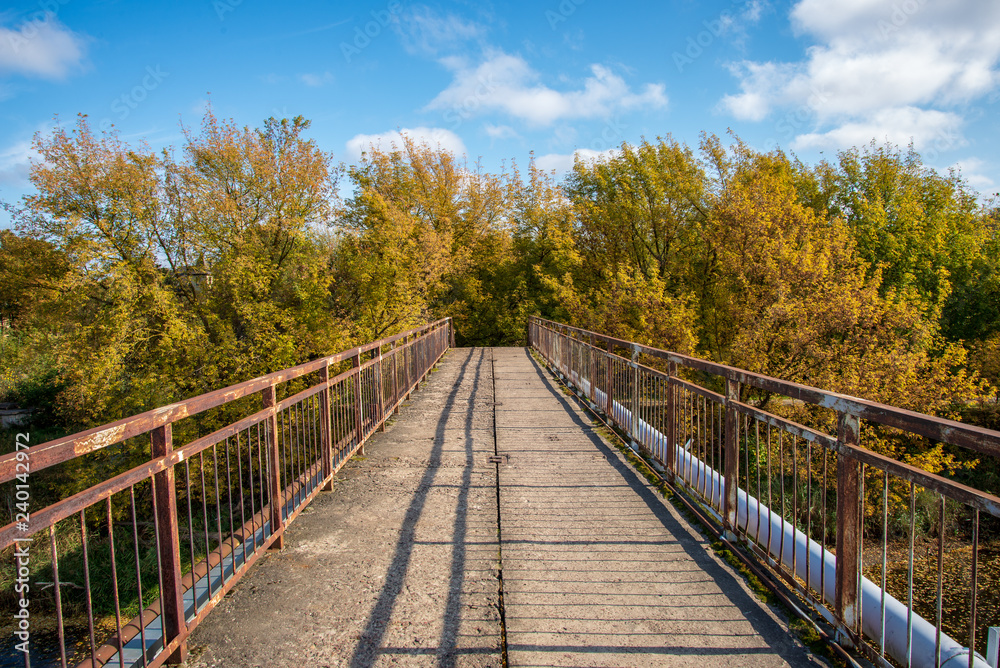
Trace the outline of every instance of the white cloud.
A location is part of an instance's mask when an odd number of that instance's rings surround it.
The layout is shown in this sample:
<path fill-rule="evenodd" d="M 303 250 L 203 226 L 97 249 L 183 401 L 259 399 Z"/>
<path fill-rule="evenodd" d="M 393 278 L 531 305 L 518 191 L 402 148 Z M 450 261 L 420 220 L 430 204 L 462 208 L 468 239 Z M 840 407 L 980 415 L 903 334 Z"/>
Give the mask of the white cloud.
<path fill-rule="evenodd" d="M 494 140 L 512 138 L 517 138 L 520 136 L 515 129 L 507 125 L 497 125 L 486 123 L 483 128 L 488 136 Z"/>
<path fill-rule="evenodd" d="M 385 150 L 390 150 L 394 147 L 402 148 L 403 144 L 402 138 L 403 134 L 419 144 L 426 143 L 433 147 L 439 146 L 460 157 L 467 154 L 467 150 L 461 138 L 449 129 L 421 127 L 416 127 L 390 131 L 378 134 L 358 134 L 347 142 L 346 147 L 347 156 L 354 161 L 360 160 L 362 152 L 368 151 L 371 146 Z"/>
<path fill-rule="evenodd" d="M 997 186 L 996 182 L 990 177 L 983 173 L 984 169 L 989 167 L 984 160 L 977 158 L 968 158 L 970 159 L 960 160 L 952 164 L 951 167 L 958 171 L 966 180 L 970 185 L 981 193 L 991 193 L 996 192 Z"/>
<path fill-rule="evenodd" d="M 321 74 L 306 73 L 298 75 L 299 80 L 306 85 L 312 87 L 321 87 L 331 83 L 334 81 L 333 75 L 328 71 Z"/>
<path fill-rule="evenodd" d="M 199 117 L 203 117 L 207 111 L 209 111 L 211 107 L 211 103 L 207 98 L 202 98 L 197 100 L 192 104 L 190 109 L 192 113 Z"/>
<path fill-rule="evenodd" d="M 619 149 L 610 149 L 602 151 L 584 148 L 575 150 L 572 154 L 548 154 L 536 158 L 535 163 L 536 167 L 545 172 L 554 170 L 558 176 L 571 171 L 577 158 L 583 161 L 590 162 L 603 160 L 619 154 Z"/>
<path fill-rule="evenodd" d="M 663 84 L 646 84 L 640 93 L 633 92 L 622 78 L 606 67 L 596 64 L 591 66 L 592 76 L 586 78 L 581 89 L 566 91 L 557 91 L 539 82 L 540 75 L 522 58 L 499 51 L 487 53 L 487 60 L 472 68 L 461 58 L 447 58 L 440 61 L 454 73 L 453 82 L 427 105 L 427 109 L 444 111 L 446 120 L 457 121 L 483 113 L 499 111 L 537 126 L 547 126 L 560 119 L 606 117 L 618 111 L 639 108 L 662 108 L 668 104 Z"/>
<path fill-rule="evenodd" d="M 967 144 L 961 133 L 962 119 L 958 114 L 933 110 L 925 110 L 913 107 L 879 109 L 864 120 L 846 122 L 831 130 L 823 133 L 808 133 L 797 136 L 792 143 L 792 148 L 796 150 L 811 148 L 838 148 L 864 145 L 874 139 L 878 142 L 887 141 L 904 147 L 912 139 L 918 151 L 933 150 L 939 152 Z"/>
<path fill-rule="evenodd" d="M 743 0 L 743 7 L 734 12 L 729 9 L 724 9 L 713 21 L 708 21 L 703 24 L 715 37 L 724 37 L 730 44 L 739 49 L 744 49 L 748 38 L 748 29 L 758 23 L 765 11 L 770 10 L 770 3 L 766 0 Z"/>
<path fill-rule="evenodd" d="M 417 5 L 404 12 L 394 26 L 401 39 L 403 47 L 411 54 L 434 56 L 443 50 L 449 49 L 480 36 L 483 32 L 483 28 L 474 22 L 465 20 L 453 14 L 441 16 L 432 9 L 424 5 Z"/>
<path fill-rule="evenodd" d="M 4 186 L 17 189 L 27 188 L 30 184 L 29 179 L 31 160 L 40 158 L 39 154 L 33 149 L 31 140 L 23 139 L 0 151 L 0 186 Z M 43 131 L 51 128 L 39 128 Z"/>
<path fill-rule="evenodd" d="M 775 92 L 788 77 L 789 65 L 773 63 L 758 63 L 747 61 L 729 66 L 730 72 L 740 79 L 741 94 L 724 96 L 720 102 L 720 106 L 736 117 L 742 120 L 760 121 L 767 116 L 776 100 Z"/>
<path fill-rule="evenodd" d="M 799 0 L 789 15 L 798 35 L 815 40 L 799 62 L 741 62 L 729 68 L 739 81 L 740 93 L 723 96 L 719 108 L 741 119 L 760 121 L 778 109 L 794 109 L 797 115 L 811 118 L 815 130 L 796 138 L 793 146 L 844 146 L 887 137 L 913 137 L 919 147 L 962 125 L 958 107 L 1000 88 L 1000 3 L 975 0 L 911 0 L 890 3 L 883 0 Z M 960 137 L 949 146 L 960 146 Z"/>
<path fill-rule="evenodd" d="M 85 37 L 68 29 L 56 19 L 50 16 L 44 20 L 30 20 L 14 28 L 0 27 L 0 73 L 5 72 L 49 79 L 62 79 L 72 70 L 80 67 L 85 56 L 87 41 Z"/>
<path fill-rule="evenodd" d="M 739 16 L 745 21 L 751 23 L 756 23 L 760 18 L 763 12 L 767 7 L 768 3 L 764 0 L 749 0 Z"/>

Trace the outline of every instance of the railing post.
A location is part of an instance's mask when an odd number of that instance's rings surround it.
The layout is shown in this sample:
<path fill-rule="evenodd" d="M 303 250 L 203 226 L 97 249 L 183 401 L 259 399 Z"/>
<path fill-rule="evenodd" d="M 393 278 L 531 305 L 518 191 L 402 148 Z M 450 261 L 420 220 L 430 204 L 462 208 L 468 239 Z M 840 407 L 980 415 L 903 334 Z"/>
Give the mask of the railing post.
<path fill-rule="evenodd" d="M 454 322 L 453 318 L 449 318 L 450 342 L 450 347 L 456 347 L 456 335 Z"/>
<path fill-rule="evenodd" d="M 332 457 L 332 432 L 330 419 L 329 382 L 329 360 L 319 371 L 319 380 L 324 386 L 320 396 L 320 403 L 319 407 L 321 427 L 320 431 L 321 443 L 323 477 L 326 482 L 322 491 L 331 491 L 333 487 L 332 474 L 333 470 Z"/>
<path fill-rule="evenodd" d="M 856 633 L 859 619 L 858 594 L 860 580 L 858 550 L 861 527 L 860 507 L 861 495 L 860 462 L 851 454 L 851 448 L 857 446 L 859 439 L 859 418 L 855 415 L 840 412 L 838 422 L 837 491 L 835 613 L 849 631 Z"/>
<path fill-rule="evenodd" d="M 725 495 L 723 502 L 723 509 L 724 527 L 730 540 L 734 540 L 738 522 L 738 473 L 739 451 L 738 414 L 732 403 L 739 400 L 740 384 L 736 381 L 726 378 L 726 387 L 724 450 L 725 454 L 724 461 Z"/>
<path fill-rule="evenodd" d="M 608 341 L 607 346 L 606 373 L 607 382 L 606 395 L 606 402 L 605 411 L 612 424 L 616 423 L 613 409 L 614 405 L 614 394 L 613 389 L 614 385 L 613 372 L 612 344 Z"/>
<path fill-rule="evenodd" d="M 355 422 L 356 439 L 357 443 L 360 447 L 360 455 L 365 455 L 364 440 L 362 392 L 361 387 L 362 379 L 361 362 L 360 357 L 361 355 L 360 350 L 352 358 L 352 367 L 357 370 L 354 376 Z"/>
<path fill-rule="evenodd" d="M 588 348 L 588 362 L 587 364 L 588 374 L 587 373 L 590 390 L 590 401 L 592 406 L 596 406 L 596 384 L 595 361 L 596 338 L 594 334 L 590 334 L 590 344 Z"/>
<path fill-rule="evenodd" d="M 153 475 L 153 483 L 156 505 L 159 558 L 163 590 L 160 594 L 163 621 L 164 645 L 187 632 L 184 612 L 181 579 L 181 568 L 174 466 Z M 153 430 L 151 434 L 153 459 L 157 459 L 168 456 L 172 450 L 172 424 L 168 423 Z M 165 660 L 167 664 L 179 664 L 187 660 L 187 642 L 186 640 Z"/>
<path fill-rule="evenodd" d="M 409 400 L 411 396 L 411 389 L 412 382 L 411 369 L 413 361 L 412 350 L 413 346 L 409 345 L 410 341 L 409 342 L 410 335 L 408 334 L 404 339 L 404 346 L 403 355 L 405 382 L 406 391 L 405 400 Z"/>
<path fill-rule="evenodd" d="M 562 356 L 561 331 L 553 331 L 553 337 L 554 353 L 552 362 L 557 376 L 561 376 L 562 374 L 561 368 Z"/>
<path fill-rule="evenodd" d="M 420 384 L 425 381 L 426 369 L 426 349 L 425 340 L 418 335 L 415 341 L 415 346 L 417 350 L 418 368 L 418 380 L 415 387 L 419 388 Z"/>
<path fill-rule="evenodd" d="M 394 414 L 398 414 L 399 410 L 399 402 L 400 398 L 398 372 L 398 359 L 399 355 L 398 350 L 398 343 L 393 347 L 392 360 L 393 388 L 393 396 Z"/>
<path fill-rule="evenodd" d="M 561 327 L 559 340 L 560 348 L 560 359 L 562 366 L 564 379 L 568 377 L 568 371 L 569 373 L 567 358 L 568 352 L 567 340 L 568 336 L 565 330 L 565 327 Z"/>
<path fill-rule="evenodd" d="M 668 477 L 672 481 L 674 476 L 676 464 L 676 444 L 677 422 L 676 397 L 676 387 L 673 382 L 677 375 L 677 362 L 668 362 L 667 368 L 666 407 L 667 416 L 666 427 L 666 449 L 664 463 Z"/>
<path fill-rule="evenodd" d="M 271 489 L 271 513 L 270 522 L 272 535 L 279 532 L 283 524 L 282 512 L 284 504 L 284 494 L 281 485 L 280 449 L 278 440 L 277 411 L 276 389 L 272 384 L 261 390 L 263 407 L 274 409 L 267 421 L 268 451 L 270 473 L 269 482 Z M 283 534 L 279 534 L 270 549 L 279 550 L 283 548 Z"/>
<path fill-rule="evenodd" d="M 642 451 L 641 436 L 639 432 L 640 408 L 639 410 L 641 376 L 638 361 L 640 352 L 638 346 L 634 344 L 631 358 L 632 376 L 630 435 L 632 442 L 633 448 L 638 451 Z"/>
<path fill-rule="evenodd" d="M 386 417 L 385 412 L 384 387 L 383 374 L 383 364 L 382 347 L 380 344 L 376 350 L 377 354 L 376 391 L 378 398 L 378 407 L 379 431 L 385 432 L 385 421 Z"/>

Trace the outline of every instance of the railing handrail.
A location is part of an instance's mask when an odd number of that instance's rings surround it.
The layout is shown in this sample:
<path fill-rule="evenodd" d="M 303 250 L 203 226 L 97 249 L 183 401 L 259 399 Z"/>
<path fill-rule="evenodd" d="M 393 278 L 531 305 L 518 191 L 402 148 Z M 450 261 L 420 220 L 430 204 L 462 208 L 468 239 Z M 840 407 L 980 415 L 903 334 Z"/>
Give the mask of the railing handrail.
<path fill-rule="evenodd" d="M 110 446 L 241 398 L 255 394 L 265 388 L 289 381 L 409 337 L 416 336 L 451 323 L 449 317 L 385 338 L 236 384 L 156 408 L 103 425 L 33 446 L 23 452 L 27 452 L 35 472 Z M 0 456 L 0 484 L 13 480 L 16 474 L 16 453 L 8 453 Z"/>
<path fill-rule="evenodd" d="M 282 548 L 286 529 L 319 492 L 332 489 L 334 476 L 366 443 L 410 397 L 454 343 L 455 331 L 450 317 L 315 360 L 40 445 L 18 450 L 0 462 L 0 482 L 21 481 L 9 487 L 20 502 L 15 520 L 0 528 L 0 551 L 24 572 L 43 544 L 35 540 L 47 534 L 53 579 L 56 629 L 63 666 L 68 664 L 67 646 L 89 639 L 78 634 L 68 642 L 60 585 L 60 553 L 83 555 L 83 601 L 88 617 L 90 655 L 77 668 L 114 664 L 131 665 L 137 653 L 143 666 L 183 662 L 189 634 L 266 550 Z M 145 433 L 151 447 L 141 463 L 29 513 L 26 475 Z M 261 402 L 210 433 L 188 435 L 174 443 L 173 422 L 254 394 Z M 90 561 L 96 549 L 110 556 L 115 632 L 96 630 Z M 115 498 L 126 500 L 124 523 L 131 523 L 133 550 L 116 549 Z M 156 556 L 154 575 L 142 574 L 139 527 L 150 519 L 155 540 L 142 549 Z M 311 385 L 278 400 L 277 384 L 306 377 Z M 126 623 L 120 603 L 123 594 L 139 605 L 139 613 Z M 329 365 L 349 361 L 351 367 L 333 376 Z M 123 585 L 117 573 L 133 569 L 135 579 Z M 137 485 L 150 492 L 136 495 Z"/>
<path fill-rule="evenodd" d="M 710 373 L 732 381 L 753 386 L 757 388 L 838 412 L 850 414 L 869 421 L 901 429 L 942 442 L 965 447 L 980 453 L 1000 457 L 1000 432 L 977 426 L 896 407 L 869 400 L 780 379 L 722 364 L 613 337 L 534 316 L 529 317 L 547 329 L 569 331 L 588 336 L 595 340 L 676 363 L 689 368 Z M 580 339 L 586 346 L 591 343 Z"/>

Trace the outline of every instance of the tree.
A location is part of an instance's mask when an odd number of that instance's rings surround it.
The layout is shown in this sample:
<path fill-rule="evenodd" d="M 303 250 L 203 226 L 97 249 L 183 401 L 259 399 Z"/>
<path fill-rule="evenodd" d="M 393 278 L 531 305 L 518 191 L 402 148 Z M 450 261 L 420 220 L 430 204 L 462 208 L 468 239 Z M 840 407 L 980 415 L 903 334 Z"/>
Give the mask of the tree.
<path fill-rule="evenodd" d="M 881 272 L 882 292 L 905 292 L 911 288 L 930 316 L 937 317 L 952 295 L 953 287 L 971 277 L 983 241 L 981 212 L 975 195 L 957 173 L 940 174 L 924 166 L 912 143 L 905 152 L 892 144 L 878 145 L 873 141 L 867 147 L 840 152 L 840 173 L 830 213 L 843 216 L 856 239 L 859 256 L 869 264 L 871 276 L 877 268 Z"/>
<path fill-rule="evenodd" d="M 339 235 L 335 262 L 337 277 L 337 302 L 345 318 L 355 313 L 354 326 L 367 337 L 377 338 L 394 329 L 422 323 L 433 317 L 454 316 L 460 342 L 481 344 L 499 341 L 510 326 L 497 321 L 505 314 L 491 306 L 502 297 L 492 292 L 494 283 L 502 278 L 512 259 L 509 212 L 513 183 L 509 174 L 494 175 L 459 164 L 452 153 L 403 137 L 401 146 L 386 152 L 374 147 L 349 174 L 356 191 L 339 218 Z"/>
<path fill-rule="evenodd" d="M 182 161 L 123 143 L 113 132 L 95 136 L 82 115 L 73 129 L 59 127 L 49 136 L 36 135 L 34 145 L 42 159 L 30 171 L 37 194 L 26 197 L 17 217 L 18 235 L 4 236 L 3 251 L 16 254 L 17 262 L 4 265 L 19 276 L 2 300 L 16 311 L 25 344 L 20 353 L 23 360 L 50 360 L 59 384 L 55 406 L 62 421 L 81 429 L 298 363 L 337 346 L 341 337 L 330 312 L 327 255 L 316 228 L 327 220 L 332 187 L 329 157 L 302 136 L 309 122 L 268 119 L 261 131 L 220 122 L 208 110 L 199 136 L 187 130 Z"/>
<path fill-rule="evenodd" d="M 566 195 L 572 200 L 577 217 L 575 269 L 547 280 L 574 323 L 652 344 L 687 351 L 693 348 L 694 338 L 692 257 L 699 252 L 707 210 L 706 179 L 703 168 L 690 149 L 668 137 L 653 144 L 644 140 L 636 148 L 623 143 L 619 153 L 609 158 L 593 162 L 577 161 L 566 185 Z"/>

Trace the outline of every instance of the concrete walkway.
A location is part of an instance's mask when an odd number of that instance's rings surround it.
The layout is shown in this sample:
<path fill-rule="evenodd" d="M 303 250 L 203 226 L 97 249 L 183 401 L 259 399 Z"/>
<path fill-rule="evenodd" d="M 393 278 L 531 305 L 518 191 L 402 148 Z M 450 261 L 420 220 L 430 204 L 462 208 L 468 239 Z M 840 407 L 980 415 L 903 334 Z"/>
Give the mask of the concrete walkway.
<path fill-rule="evenodd" d="M 498 578 L 502 567 L 505 638 L 509 666 L 794 666 L 821 665 L 788 635 L 786 624 L 751 594 L 742 579 L 712 553 L 705 540 L 595 433 L 589 419 L 523 348 L 452 350 L 394 423 L 369 443 L 366 457 L 353 459 L 336 478 L 334 493 L 320 495 L 289 529 L 285 549 L 262 560 L 192 635 L 192 666 L 501 666 L 503 645 Z M 505 459 L 499 466 L 488 460 L 496 451 Z"/>

